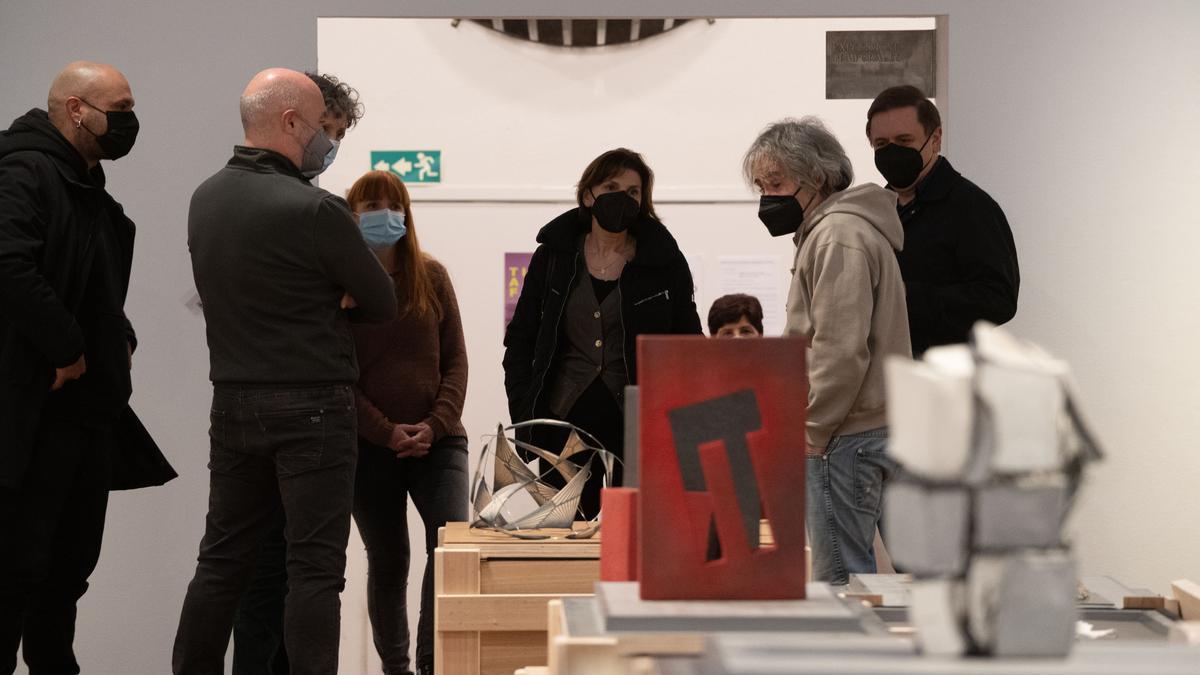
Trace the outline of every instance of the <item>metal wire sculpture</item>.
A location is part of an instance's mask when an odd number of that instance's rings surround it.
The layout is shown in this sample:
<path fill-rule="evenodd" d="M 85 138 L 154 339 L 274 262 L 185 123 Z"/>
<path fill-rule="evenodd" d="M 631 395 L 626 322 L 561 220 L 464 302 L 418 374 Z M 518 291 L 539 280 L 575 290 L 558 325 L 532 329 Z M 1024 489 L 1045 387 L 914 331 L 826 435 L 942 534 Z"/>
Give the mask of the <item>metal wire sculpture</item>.
<path fill-rule="evenodd" d="M 552 539 L 557 537 L 541 530 L 564 528 L 572 531 L 561 538 L 584 539 L 592 537 L 600 529 L 600 514 L 582 514 L 587 527 L 576 531 L 573 527 L 583 489 L 592 473 L 593 465 L 598 464 L 602 472 L 602 486 L 607 487 L 612 484 L 614 465 L 620 460 L 586 430 L 566 422 L 552 419 L 536 419 L 509 426 L 498 425 L 496 435 L 489 436 L 477 464 L 472 483 L 472 527 L 489 529 L 522 539 Z M 569 430 L 567 441 L 557 454 L 517 438 L 516 431 L 532 430 L 538 427 L 550 427 Z M 511 499 L 524 491 L 534 500 L 536 507 L 527 513 L 514 515 L 507 507 Z M 539 474 L 530 469 L 514 449 L 524 451 L 529 457 L 543 460 L 550 468 Z M 566 483 L 558 489 L 545 479 L 556 472 Z M 492 470 L 492 479 L 490 488 L 484 476 L 490 459 Z"/>

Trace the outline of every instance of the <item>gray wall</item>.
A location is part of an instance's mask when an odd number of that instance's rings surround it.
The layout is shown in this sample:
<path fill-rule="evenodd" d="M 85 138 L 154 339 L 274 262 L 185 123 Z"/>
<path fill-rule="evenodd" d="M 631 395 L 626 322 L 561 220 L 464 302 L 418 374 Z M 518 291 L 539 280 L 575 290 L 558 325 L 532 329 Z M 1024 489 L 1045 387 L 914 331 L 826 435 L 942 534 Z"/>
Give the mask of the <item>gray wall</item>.
<path fill-rule="evenodd" d="M 949 107 L 953 112 L 952 161 L 1005 206 L 1020 249 L 1024 284 L 1015 330 L 1063 355 L 1075 365 L 1083 399 L 1111 456 L 1096 472 L 1075 524 L 1085 572 L 1110 574 L 1164 591 L 1168 581 L 1200 570 L 1200 540 L 1190 535 L 1200 503 L 1194 484 L 1200 469 L 1194 426 L 1200 407 L 1195 333 L 1200 326 L 1200 275 L 1195 264 L 1200 218 L 1186 199 L 1196 190 L 1200 152 L 1200 2 L 966 2 L 902 0 L 847 3 L 835 0 L 800 3 L 741 0 L 739 15 L 949 15 Z M 124 70 L 132 84 L 144 130 L 134 155 L 109 167 L 110 186 L 140 227 L 128 312 L 140 330 L 141 346 L 135 361 L 135 406 L 183 476 L 166 488 L 113 496 L 103 557 L 80 611 L 78 646 L 86 673 L 166 673 L 177 614 L 192 567 L 206 502 L 207 363 L 201 322 L 181 305 L 192 284 L 185 246 L 185 211 L 192 188 L 224 162 L 239 133 L 236 99 L 247 78 L 264 66 L 314 67 L 317 16 L 408 16 L 493 15 L 491 2 L 347 0 L 341 3 L 117 0 L 102 2 L 0 0 L 0 119 L 7 120 L 44 101 L 49 81 L 64 63 L 76 57 L 110 62 Z M 575 16 L 722 15 L 735 5 L 718 1 L 621 0 L 576 9 Z M 505 2 L 507 16 L 561 16 L 563 2 Z"/>

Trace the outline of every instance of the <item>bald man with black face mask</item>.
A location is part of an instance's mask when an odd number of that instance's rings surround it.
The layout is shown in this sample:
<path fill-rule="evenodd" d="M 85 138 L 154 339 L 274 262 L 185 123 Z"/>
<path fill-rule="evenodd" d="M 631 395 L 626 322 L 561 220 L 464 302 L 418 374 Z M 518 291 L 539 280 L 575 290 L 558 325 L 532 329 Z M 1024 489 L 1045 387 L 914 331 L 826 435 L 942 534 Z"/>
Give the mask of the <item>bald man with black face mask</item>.
<path fill-rule="evenodd" d="M 109 490 L 161 484 L 175 475 L 127 404 L 132 391 L 130 372 L 136 339 L 123 310 L 131 273 L 134 225 L 108 191 L 99 161 L 123 158 L 133 147 L 139 127 L 127 78 L 112 66 L 82 61 L 69 64 L 53 81 L 45 110 L 31 109 L 0 136 L 0 550 L 0 673 L 13 673 L 19 642 L 31 673 L 80 673 L 73 649 L 77 603 L 99 558 Z"/>

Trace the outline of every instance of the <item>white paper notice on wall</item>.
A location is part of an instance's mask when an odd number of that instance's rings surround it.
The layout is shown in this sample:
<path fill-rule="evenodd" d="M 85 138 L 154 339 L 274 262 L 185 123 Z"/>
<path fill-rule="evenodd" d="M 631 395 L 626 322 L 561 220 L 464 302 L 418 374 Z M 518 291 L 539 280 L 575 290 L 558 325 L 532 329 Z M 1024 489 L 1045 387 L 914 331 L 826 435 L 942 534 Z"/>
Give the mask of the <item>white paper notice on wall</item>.
<path fill-rule="evenodd" d="M 713 299 L 727 294 L 742 293 L 757 297 L 763 307 L 764 317 L 764 333 L 769 336 L 782 335 L 785 321 L 786 269 L 783 257 L 778 255 L 741 255 L 737 256 L 719 256 L 718 261 L 718 282 L 713 294 Z M 702 315 L 708 311 L 705 307 Z"/>

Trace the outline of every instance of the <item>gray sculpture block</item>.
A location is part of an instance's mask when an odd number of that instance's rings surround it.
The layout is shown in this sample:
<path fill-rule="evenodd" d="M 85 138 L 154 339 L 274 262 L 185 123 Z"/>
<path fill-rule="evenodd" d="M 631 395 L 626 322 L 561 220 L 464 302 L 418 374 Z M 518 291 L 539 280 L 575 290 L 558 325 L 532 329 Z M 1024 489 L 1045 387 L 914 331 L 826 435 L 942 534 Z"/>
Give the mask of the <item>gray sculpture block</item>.
<path fill-rule="evenodd" d="M 972 636 L 979 647 L 997 656 L 1062 657 L 1070 653 L 1074 638 L 1075 624 L 1076 566 L 1065 551 L 1036 552 L 1032 551 L 1002 556 L 977 556 L 972 563 L 968 576 L 968 622 Z"/>
<path fill-rule="evenodd" d="M 1013 474 L 1061 469 L 1063 464 L 1060 448 L 1060 422 L 1064 412 L 1065 398 L 1060 379 L 1056 373 L 1033 372 L 984 363 L 978 370 L 976 384 L 978 395 L 985 406 L 992 426 L 993 440 L 991 468 L 999 474 Z"/>
<path fill-rule="evenodd" d="M 964 572 L 968 547 L 969 503 L 967 489 L 958 487 L 927 487 L 913 483 L 898 481 L 889 485 L 885 492 L 884 516 L 888 550 L 897 566 L 917 575 L 928 576 L 960 575 Z"/>
<path fill-rule="evenodd" d="M 641 600 L 638 582 L 600 582 L 594 584 L 599 615 L 607 632 L 652 632 L 659 631 L 700 632 L 751 631 L 761 632 L 796 631 L 848 634 L 885 634 L 886 630 L 875 616 L 858 603 L 838 597 L 827 583 L 811 582 L 807 584 L 806 599 L 800 600 Z"/>
<path fill-rule="evenodd" d="M 972 356 L 966 345 L 930 348 L 923 363 L 896 356 L 888 357 L 885 363 L 887 402 L 889 429 L 888 454 L 902 464 L 909 473 L 922 478 L 941 481 L 962 480 L 971 457 L 971 439 L 974 421 L 973 374 Z"/>
<path fill-rule="evenodd" d="M 925 581 L 914 581 L 910 590 L 909 618 L 917 632 L 917 641 L 923 653 L 942 656 L 955 656 L 964 654 L 967 646 L 962 627 L 965 613 L 963 582 L 954 580 L 929 580 Z"/>
<path fill-rule="evenodd" d="M 980 550 L 1020 547 L 1037 548 L 1054 548 L 1060 545 L 1062 524 L 1068 505 L 1068 497 L 1065 485 L 1051 485 L 1031 487 L 1022 487 L 1010 485 L 998 485 L 981 488 L 977 491 L 974 525 L 975 549 Z"/>
<path fill-rule="evenodd" d="M 627 487 L 634 488 L 638 487 L 639 414 L 639 389 L 637 385 L 627 385 L 624 390 L 624 441 L 622 462 L 623 466 L 623 478 L 621 487 Z"/>

